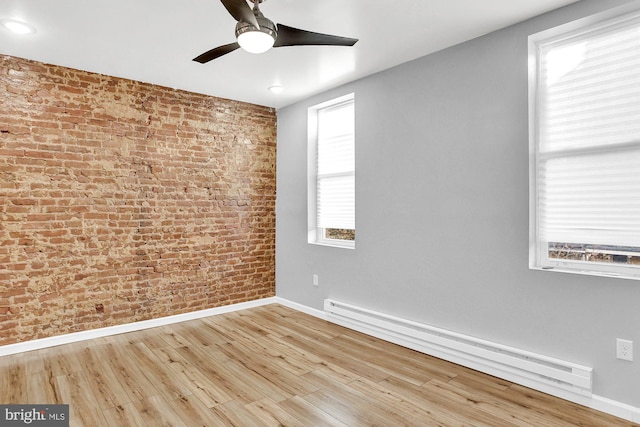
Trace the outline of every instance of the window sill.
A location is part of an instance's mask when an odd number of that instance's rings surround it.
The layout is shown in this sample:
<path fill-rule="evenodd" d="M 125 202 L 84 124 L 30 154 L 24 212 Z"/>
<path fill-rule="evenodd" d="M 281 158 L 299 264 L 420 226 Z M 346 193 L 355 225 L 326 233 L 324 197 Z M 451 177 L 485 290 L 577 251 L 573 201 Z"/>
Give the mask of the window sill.
<path fill-rule="evenodd" d="M 570 267 L 566 266 L 530 266 L 530 270 L 539 270 L 562 273 L 576 274 L 612 278 L 635 280 L 640 280 L 640 271 L 632 268 L 624 269 L 620 269 L 623 271 L 606 271 L 594 269 L 589 269 L 588 266 L 581 267 L 573 266 Z M 628 270 L 635 270 L 637 271 L 626 271 Z"/>
<path fill-rule="evenodd" d="M 307 243 L 314 245 L 332 247 L 346 249 L 355 249 L 355 242 L 353 241 L 349 241 L 345 242 L 335 241 L 324 240 L 322 241 L 312 241 Z"/>

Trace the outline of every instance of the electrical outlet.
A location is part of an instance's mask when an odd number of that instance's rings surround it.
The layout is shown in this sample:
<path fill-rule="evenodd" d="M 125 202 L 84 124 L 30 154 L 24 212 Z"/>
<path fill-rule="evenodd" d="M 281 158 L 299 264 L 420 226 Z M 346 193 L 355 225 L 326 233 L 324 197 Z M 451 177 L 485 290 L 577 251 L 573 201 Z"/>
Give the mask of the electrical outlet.
<path fill-rule="evenodd" d="M 312 280 L 313 286 L 319 286 L 319 281 L 318 276 L 317 274 L 313 274 L 313 282 Z"/>
<path fill-rule="evenodd" d="M 617 358 L 622 360 L 633 361 L 633 342 L 628 340 L 617 339 L 616 344 L 616 350 Z"/>

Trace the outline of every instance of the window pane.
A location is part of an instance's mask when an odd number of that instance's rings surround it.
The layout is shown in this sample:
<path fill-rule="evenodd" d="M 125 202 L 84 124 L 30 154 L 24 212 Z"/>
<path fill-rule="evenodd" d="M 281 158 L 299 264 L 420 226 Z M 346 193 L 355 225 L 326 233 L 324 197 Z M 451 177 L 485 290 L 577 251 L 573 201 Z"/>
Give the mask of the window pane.
<path fill-rule="evenodd" d="M 615 246 L 567 243 L 549 243 L 549 257 L 553 259 L 606 263 L 621 264 L 640 265 L 640 248 L 636 247 Z"/>
<path fill-rule="evenodd" d="M 577 242 L 609 245 L 636 246 L 640 244 L 640 148 L 633 150 L 628 150 L 554 158 L 541 162 L 539 174 L 539 202 L 538 213 L 540 225 L 539 236 L 542 241 L 553 242 Z"/>
<path fill-rule="evenodd" d="M 325 108 L 318 111 L 318 122 L 319 126 L 318 131 L 318 137 L 322 140 L 347 135 L 354 135 L 354 106 L 353 102 L 348 102 Z"/>
<path fill-rule="evenodd" d="M 541 96 L 540 152 L 625 143 L 640 140 L 640 25 L 635 21 L 622 28 L 618 26 L 592 34 L 585 40 L 584 36 L 578 36 L 576 40 L 570 38 L 562 44 L 555 43 L 543 49 L 542 59 Z"/>
<path fill-rule="evenodd" d="M 344 137 L 325 139 L 320 139 L 318 146 L 318 174 L 323 175 L 336 173 L 353 172 L 355 169 L 355 153 L 353 139 L 353 135 L 343 136 Z"/>
<path fill-rule="evenodd" d="M 352 174 L 348 176 L 341 176 L 318 179 L 318 227 L 325 228 L 334 228 L 355 229 L 355 178 Z"/>
<path fill-rule="evenodd" d="M 324 237 L 327 239 L 354 241 L 355 239 L 355 230 L 351 229 L 346 229 L 327 228 L 325 231 Z"/>

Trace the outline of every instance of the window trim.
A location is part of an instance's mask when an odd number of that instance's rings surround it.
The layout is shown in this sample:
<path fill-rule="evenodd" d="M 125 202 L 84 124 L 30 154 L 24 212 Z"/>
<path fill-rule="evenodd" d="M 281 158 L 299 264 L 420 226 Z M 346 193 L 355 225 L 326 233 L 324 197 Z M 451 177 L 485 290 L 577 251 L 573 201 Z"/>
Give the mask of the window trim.
<path fill-rule="evenodd" d="M 355 240 L 328 239 L 324 237 L 323 229 L 317 226 L 317 163 L 318 135 L 318 112 L 323 109 L 349 102 L 355 102 L 355 93 L 351 93 L 326 101 L 308 108 L 307 127 L 307 205 L 307 223 L 308 227 L 307 238 L 308 243 L 317 245 L 351 249 L 355 249 Z"/>
<path fill-rule="evenodd" d="M 640 280 L 640 267 L 627 264 L 606 263 L 587 261 L 581 261 L 553 258 L 548 257 L 548 242 L 539 242 L 537 235 L 539 229 L 538 216 L 538 191 L 537 178 L 539 162 L 542 155 L 538 152 L 539 134 L 538 128 L 540 101 L 538 89 L 538 80 L 540 72 L 538 59 L 543 45 L 560 41 L 587 32 L 598 31 L 610 25 L 615 25 L 640 17 L 640 1 L 635 1 L 630 3 L 590 16 L 531 35 L 528 40 L 528 78 L 529 130 L 529 268 L 535 270 L 542 270 L 567 273 Z"/>

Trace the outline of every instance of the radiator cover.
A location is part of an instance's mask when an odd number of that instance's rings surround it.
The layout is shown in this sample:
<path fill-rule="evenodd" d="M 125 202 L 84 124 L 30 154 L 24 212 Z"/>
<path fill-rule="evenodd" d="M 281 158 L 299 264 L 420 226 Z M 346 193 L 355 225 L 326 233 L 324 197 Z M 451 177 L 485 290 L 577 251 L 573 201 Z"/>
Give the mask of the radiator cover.
<path fill-rule="evenodd" d="M 511 347 L 408 320 L 327 298 L 324 302 L 324 309 L 329 321 L 403 346 L 519 384 L 579 403 L 586 403 L 592 394 L 592 368 Z"/>

